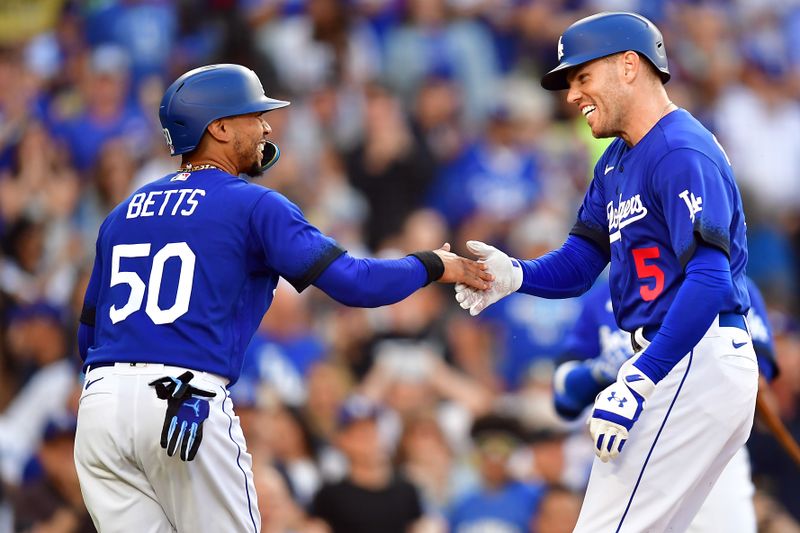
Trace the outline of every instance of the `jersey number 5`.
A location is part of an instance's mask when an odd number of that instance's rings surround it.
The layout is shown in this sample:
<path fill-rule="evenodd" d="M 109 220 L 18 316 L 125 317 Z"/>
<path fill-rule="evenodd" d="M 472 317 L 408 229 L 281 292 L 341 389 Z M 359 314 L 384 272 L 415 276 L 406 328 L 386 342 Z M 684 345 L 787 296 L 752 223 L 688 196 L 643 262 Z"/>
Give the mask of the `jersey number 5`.
<path fill-rule="evenodd" d="M 120 258 L 138 258 L 149 257 L 151 245 L 150 243 L 115 245 L 112 250 L 110 287 L 125 283 L 131 288 L 128 300 L 120 309 L 112 304 L 109 313 L 112 323 L 116 324 L 140 309 L 147 292 L 145 311 L 155 324 L 170 324 L 188 311 L 194 275 L 196 257 L 185 241 L 165 244 L 153 257 L 152 264 L 147 286 L 136 272 L 120 271 Z M 163 310 L 158 304 L 165 263 L 169 258 L 178 258 L 180 262 L 180 270 L 175 301 L 171 307 Z"/>
<path fill-rule="evenodd" d="M 663 290 L 664 286 L 664 273 L 656 264 L 647 264 L 645 260 L 656 259 L 661 255 L 658 247 L 646 247 L 632 250 L 637 275 L 640 280 L 647 278 L 653 278 L 655 281 L 655 286 L 651 288 L 650 284 L 642 284 L 640 287 L 640 293 L 644 301 L 651 301 L 657 298 Z"/>

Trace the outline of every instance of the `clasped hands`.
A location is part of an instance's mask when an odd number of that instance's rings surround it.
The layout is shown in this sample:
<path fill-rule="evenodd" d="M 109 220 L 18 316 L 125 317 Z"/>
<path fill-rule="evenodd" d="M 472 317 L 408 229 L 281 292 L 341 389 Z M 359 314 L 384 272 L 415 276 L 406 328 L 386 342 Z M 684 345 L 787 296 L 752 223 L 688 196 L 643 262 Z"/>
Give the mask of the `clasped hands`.
<path fill-rule="evenodd" d="M 470 241 L 466 242 L 468 250 L 478 257 L 477 263 L 485 266 L 487 271 L 492 274 L 494 279 L 487 288 L 480 290 L 462 283 L 455 284 L 456 300 L 463 309 L 468 310 L 472 316 L 476 316 L 490 305 L 519 289 L 522 283 L 523 277 L 522 269 L 518 261 L 510 257 L 499 249 L 479 241 Z"/>

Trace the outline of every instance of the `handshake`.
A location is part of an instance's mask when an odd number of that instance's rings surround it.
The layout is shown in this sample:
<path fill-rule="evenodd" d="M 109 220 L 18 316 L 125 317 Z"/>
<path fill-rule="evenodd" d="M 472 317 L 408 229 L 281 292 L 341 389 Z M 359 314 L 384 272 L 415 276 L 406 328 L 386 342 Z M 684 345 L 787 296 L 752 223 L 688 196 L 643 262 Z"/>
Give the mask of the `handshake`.
<path fill-rule="evenodd" d="M 443 275 L 440 281 L 445 282 L 455 282 L 456 299 L 462 308 L 469 311 L 472 316 L 476 316 L 490 305 L 519 289 L 522 283 L 523 277 L 522 269 L 519 262 L 498 249 L 479 241 L 467 241 L 467 249 L 478 257 L 476 264 L 481 274 L 479 283 L 474 283 L 469 278 Z M 454 257 L 459 257 L 449 252 L 449 244 L 436 252 L 444 251 Z M 445 273 L 447 273 L 447 263 L 443 257 L 446 266 Z"/>

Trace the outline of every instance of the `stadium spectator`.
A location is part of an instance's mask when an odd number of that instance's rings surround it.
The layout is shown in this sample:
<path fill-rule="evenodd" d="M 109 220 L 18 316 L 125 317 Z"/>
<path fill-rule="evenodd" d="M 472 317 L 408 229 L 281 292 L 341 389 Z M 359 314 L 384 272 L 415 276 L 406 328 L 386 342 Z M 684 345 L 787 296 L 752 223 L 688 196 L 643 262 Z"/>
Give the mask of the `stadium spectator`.
<path fill-rule="evenodd" d="M 333 533 L 367 533 L 379 531 L 387 533 L 406 533 L 422 516 L 421 498 L 417 490 L 408 480 L 394 472 L 388 442 L 382 441 L 377 419 L 381 410 L 376 404 L 363 397 L 353 396 L 345 402 L 339 415 L 339 426 L 336 442 L 348 461 L 348 472 L 346 477 L 338 482 L 325 484 L 315 496 L 311 508 L 311 514 L 329 525 Z"/>
<path fill-rule="evenodd" d="M 481 484 L 480 488 L 467 494 L 453 505 L 449 514 L 450 530 L 454 533 L 466 533 L 472 531 L 487 531 L 508 532 L 525 531 L 536 513 L 536 509 L 544 491 L 543 485 L 515 480 L 510 469 L 510 462 L 515 452 L 519 450 L 525 439 L 524 429 L 515 418 L 503 415 L 490 414 L 475 421 L 471 431 L 475 444 Z"/>

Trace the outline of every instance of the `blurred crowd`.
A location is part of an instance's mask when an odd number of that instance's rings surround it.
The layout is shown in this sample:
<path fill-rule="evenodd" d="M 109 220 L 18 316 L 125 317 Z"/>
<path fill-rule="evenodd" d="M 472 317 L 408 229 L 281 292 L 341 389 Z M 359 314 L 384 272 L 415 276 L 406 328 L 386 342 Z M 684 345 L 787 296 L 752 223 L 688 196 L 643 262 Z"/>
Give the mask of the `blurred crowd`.
<path fill-rule="evenodd" d="M 794 0 L 108 0 L 6 0 L 0 3 L 0 496 L 0 532 L 94 532 L 82 501 L 72 460 L 76 405 L 83 379 L 75 335 L 99 225 L 108 212 L 139 186 L 175 170 L 158 123 L 157 109 L 165 86 L 189 68 L 216 62 L 241 63 L 257 71 L 269 96 L 292 101 L 291 107 L 267 115 L 282 160 L 257 182 L 283 193 L 300 206 L 310 220 L 354 255 L 396 256 L 449 243 L 464 256 L 466 239 L 484 240 L 520 257 L 535 257 L 563 243 L 605 141 L 594 140 L 578 111 L 539 87 L 539 76 L 556 63 L 557 36 L 575 19 L 602 10 L 633 10 L 648 16 L 663 30 L 672 74 L 667 93 L 713 131 L 731 159 L 745 202 L 750 256 L 748 272 L 766 296 L 781 374 L 773 384 L 774 407 L 796 438 L 800 435 L 800 2 Z M 247 352 L 242 378 L 230 388 L 252 455 L 264 532 L 359 532 L 359 519 L 386 521 L 380 532 L 569 532 L 576 520 L 593 455 L 584 425 L 560 421 L 552 406 L 551 380 L 581 307 L 581 299 L 554 301 L 513 294 L 474 319 L 455 305 L 451 287 L 431 286 L 392 306 L 366 310 L 341 307 L 313 288 L 299 294 L 283 283 Z M 760 532 L 800 532 L 800 473 L 757 420 L 750 444 Z"/>

